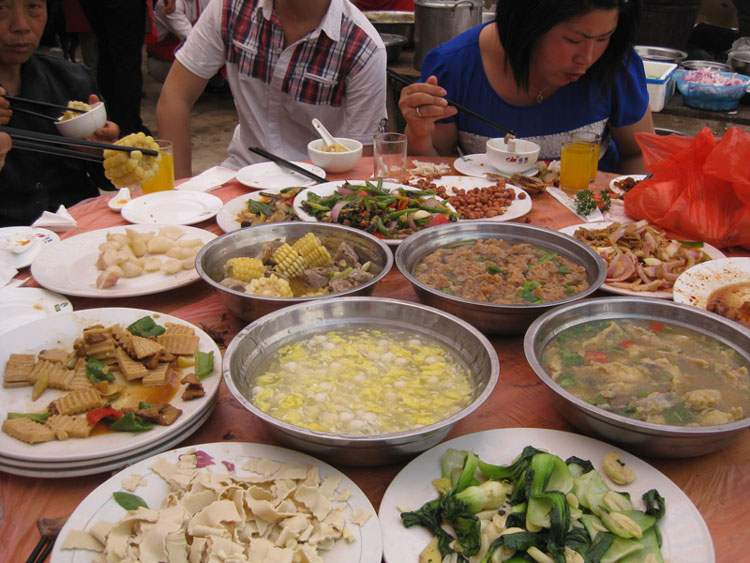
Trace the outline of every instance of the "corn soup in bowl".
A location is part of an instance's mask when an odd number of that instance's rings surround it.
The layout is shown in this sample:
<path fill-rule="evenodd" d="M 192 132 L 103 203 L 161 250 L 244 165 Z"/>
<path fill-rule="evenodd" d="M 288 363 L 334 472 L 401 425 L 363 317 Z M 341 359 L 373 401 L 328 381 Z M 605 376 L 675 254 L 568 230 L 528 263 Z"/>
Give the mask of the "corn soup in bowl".
<path fill-rule="evenodd" d="M 656 299 L 618 297 L 590 300 L 557 308 L 540 317 L 529 327 L 524 344 L 527 360 L 540 379 L 560 397 L 556 403 L 562 415 L 583 432 L 596 435 L 646 456 L 675 458 L 701 455 L 721 448 L 750 425 L 750 333 L 730 321 L 696 308 Z"/>
<path fill-rule="evenodd" d="M 351 297 L 330 299 L 291 306 L 268 315 L 247 326 L 231 342 L 224 357 L 223 374 L 231 393 L 245 408 L 266 422 L 272 434 L 283 443 L 341 465 L 369 466 L 395 462 L 422 452 L 440 442 L 457 422 L 471 413 L 487 399 L 498 381 L 499 363 L 494 347 L 479 331 L 452 315 L 415 303 L 385 298 Z"/>

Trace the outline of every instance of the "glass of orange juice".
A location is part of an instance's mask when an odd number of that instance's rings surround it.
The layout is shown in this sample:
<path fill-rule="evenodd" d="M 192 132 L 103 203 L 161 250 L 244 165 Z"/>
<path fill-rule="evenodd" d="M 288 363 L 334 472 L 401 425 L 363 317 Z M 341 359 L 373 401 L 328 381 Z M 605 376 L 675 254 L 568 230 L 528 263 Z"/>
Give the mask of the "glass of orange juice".
<path fill-rule="evenodd" d="M 591 172 L 592 155 L 595 149 L 594 144 L 569 140 L 564 142 L 562 147 L 560 177 L 560 187 L 566 192 L 573 195 L 583 190 L 588 188 Z"/>
<path fill-rule="evenodd" d="M 166 140 L 157 140 L 154 141 L 159 145 L 159 151 L 161 155 L 160 167 L 156 175 L 149 181 L 143 182 L 142 187 L 142 193 L 145 194 L 161 191 L 171 190 L 174 189 L 174 155 L 173 142 Z"/>
<path fill-rule="evenodd" d="M 570 133 L 570 140 L 583 143 L 589 143 L 594 146 L 594 150 L 592 154 L 591 163 L 590 181 L 594 181 L 597 174 L 599 161 L 600 151 L 601 135 L 591 131 L 578 131 Z"/>

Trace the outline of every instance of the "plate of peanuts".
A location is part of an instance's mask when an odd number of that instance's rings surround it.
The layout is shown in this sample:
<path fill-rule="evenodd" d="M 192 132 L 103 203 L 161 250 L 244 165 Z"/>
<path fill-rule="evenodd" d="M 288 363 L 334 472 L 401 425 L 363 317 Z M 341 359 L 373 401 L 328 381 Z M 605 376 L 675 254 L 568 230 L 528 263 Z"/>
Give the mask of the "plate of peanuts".
<path fill-rule="evenodd" d="M 461 215 L 460 220 L 481 220 L 508 221 L 522 217 L 532 209 L 532 202 L 530 196 L 522 189 L 508 183 L 503 179 L 497 181 L 493 180 L 467 176 L 443 176 L 436 179 L 417 178 L 410 180 L 409 184 L 420 189 L 430 189 L 435 190 L 437 195 L 444 199 L 456 209 Z"/>

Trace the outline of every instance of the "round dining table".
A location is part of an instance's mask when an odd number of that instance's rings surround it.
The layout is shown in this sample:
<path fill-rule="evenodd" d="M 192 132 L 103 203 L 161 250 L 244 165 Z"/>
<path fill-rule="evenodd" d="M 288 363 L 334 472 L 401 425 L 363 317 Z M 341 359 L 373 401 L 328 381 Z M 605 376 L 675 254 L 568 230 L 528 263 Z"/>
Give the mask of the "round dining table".
<path fill-rule="evenodd" d="M 699 457 L 686 459 L 644 459 L 668 477 L 687 494 L 700 512 L 709 528 L 718 562 L 737 563 L 750 560 L 750 512 L 744 496 L 750 489 L 750 432 L 744 430 L 740 437 L 719 451 Z M 523 335 L 511 336 L 488 335 L 500 359 L 499 382 L 486 402 L 454 427 L 448 439 L 488 429 L 511 428 L 540 428 L 576 432 L 555 409 L 555 395 L 533 372 L 523 354 Z M 26 477 L 0 472 L 0 497 L 1 501 L 0 532 L 6 555 L 0 559 L 11 562 L 25 561 L 40 539 L 36 523 L 40 517 L 55 518 L 70 514 L 87 495 L 113 474 L 103 473 L 79 477 L 51 478 Z M 156 294 L 136 297 L 105 299 L 69 297 L 75 311 L 103 307 L 131 307 L 171 314 L 201 327 L 214 337 L 223 351 L 235 334 L 247 324 L 231 315 L 208 285 L 199 280 L 189 285 Z M 235 400 L 222 381 L 216 407 L 205 423 L 179 446 L 231 441 L 279 445 L 263 423 Z M 120 214 L 108 208 L 107 201 L 113 196 L 105 195 L 78 203 L 69 209 L 78 226 L 61 235 L 63 239 L 97 229 L 127 224 Z M 362 489 L 377 510 L 387 487 L 406 463 L 380 465 L 373 459 L 370 467 L 338 467 Z M 531 212 L 515 221 L 556 229 L 582 222 L 579 218 L 545 192 L 534 196 Z M 374 289 L 373 295 L 417 302 L 417 297 L 410 284 L 395 266 Z M 344 174 L 329 174 L 329 180 L 370 178 L 372 171 L 372 159 L 364 156 L 354 169 Z M 210 192 L 226 202 L 252 190 L 235 179 Z M 599 172 L 591 187 L 595 190 L 604 189 L 615 175 Z M 195 226 L 219 234 L 223 232 L 212 218 Z M 750 256 L 747 250 L 732 248 L 723 250 L 729 256 Z M 450 159 L 418 157 L 420 161 L 451 164 Z M 26 287 L 39 287 L 33 279 L 27 279 Z M 26 268 L 19 276 L 31 276 Z M 606 296 L 601 291 L 594 296 Z"/>

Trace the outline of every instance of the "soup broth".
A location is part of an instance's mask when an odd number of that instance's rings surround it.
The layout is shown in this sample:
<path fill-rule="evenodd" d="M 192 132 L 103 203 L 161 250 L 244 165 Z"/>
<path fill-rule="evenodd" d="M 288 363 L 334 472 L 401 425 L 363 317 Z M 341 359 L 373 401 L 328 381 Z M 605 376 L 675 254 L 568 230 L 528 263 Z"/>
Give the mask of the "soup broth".
<path fill-rule="evenodd" d="M 615 319 L 582 324 L 562 332 L 551 341 L 542 354 L 542 363 L 551 378 L 572 394 L 594 405 L 620 415 L 651 423 L 684 426 L 708 426 L 728 423 L 745 418 L 750 407 L 750 379 L 747 360 L 734 350 L 714 339 L 684 327 L 639 319 Z"/>
<path fill-rule="evenodd" d="M 257 408 L 282 421 L 309 429 L 335 433 L 370 435 L 404 431 L 436 423 L 455 414 L 471 403 L 474 397 L 471 372 L 463 361 L 450 349 L 436 340 L 395 329 L 364 328 L 328 331 L 281 347 L 258 369 L 250 399 Z"/>

